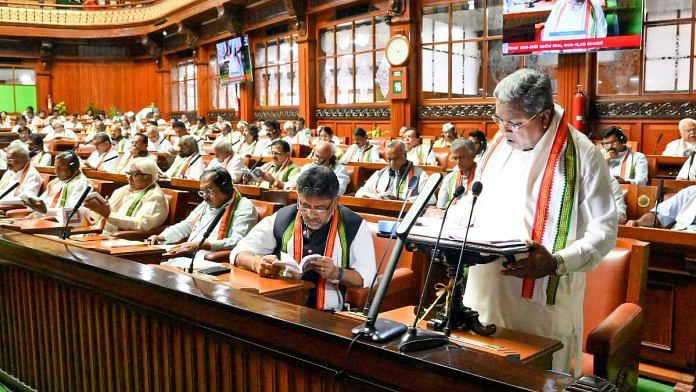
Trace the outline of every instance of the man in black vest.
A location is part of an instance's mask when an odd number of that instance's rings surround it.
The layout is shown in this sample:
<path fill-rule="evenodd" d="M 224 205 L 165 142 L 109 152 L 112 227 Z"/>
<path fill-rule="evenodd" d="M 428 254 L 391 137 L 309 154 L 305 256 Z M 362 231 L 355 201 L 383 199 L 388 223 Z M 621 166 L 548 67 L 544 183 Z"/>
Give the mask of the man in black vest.
<path fill-rule="evenodd" d="M 317 288 L 310 294 L 309 305 L 321 310 L 340 310 L 343 305 L 343 288 L 354 286 L 365 287 L 371 283 L 376 268 L 372 236 L 364 220 L 349 209 L 339 204 L 337 196 L 339 184 L 334 172 L 323 166 L 314 166 L 300 175 L 297 181 L 298 203 L 285 207 L 256 225 L 231 253 L 230 260 L 233 264 L 267 277 L 293 275 L 285 264 L 294 263 L 300 271 L 298 276 L 315 284 Z"/>

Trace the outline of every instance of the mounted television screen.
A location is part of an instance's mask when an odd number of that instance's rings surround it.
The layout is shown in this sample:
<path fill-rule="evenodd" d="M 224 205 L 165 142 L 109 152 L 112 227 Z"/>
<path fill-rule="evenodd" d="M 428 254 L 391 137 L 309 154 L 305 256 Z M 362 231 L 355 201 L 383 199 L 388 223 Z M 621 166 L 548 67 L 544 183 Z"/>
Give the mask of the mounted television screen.
<path fill-rule="evenodd" d="M 251 63 L 251 57 L 249 47 L 248 35 L 244 35 L 227 40 L 216 44 L 217 54 L 217 59 L 221 82 L 226 83 L 234 82 L 236 83 L 253 81 L 253 73 Z"/>
<path fill-rule="evenodd" d="M 639 49 L 641 45 L 641 37 L 643 18 L 643 0 L 504 0 L 503 13 L 503 54 L 512 55 L 520 55 L 546 53 L 576 53 L 603 50 L 628 49 Z"/>

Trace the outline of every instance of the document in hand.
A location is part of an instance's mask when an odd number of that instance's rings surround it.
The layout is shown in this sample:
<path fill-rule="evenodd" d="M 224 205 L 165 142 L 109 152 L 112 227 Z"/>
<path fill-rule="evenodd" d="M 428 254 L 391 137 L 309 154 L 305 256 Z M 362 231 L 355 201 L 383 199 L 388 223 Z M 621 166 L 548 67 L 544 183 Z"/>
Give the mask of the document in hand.
<path fill-rule="evenodd" d="M 279 266 L 282 268 L 279 274 L 283 277 L 291 277 L 297 279 L 301 279 L 305 272 L 311 269 L 310 261 L 324 257 L 319 255 L 309 255 L 304 257 L 299 263 L 292 258 L 289 254 L 281 252 L 281 258 L 273 262 L 273 266 Z"/>

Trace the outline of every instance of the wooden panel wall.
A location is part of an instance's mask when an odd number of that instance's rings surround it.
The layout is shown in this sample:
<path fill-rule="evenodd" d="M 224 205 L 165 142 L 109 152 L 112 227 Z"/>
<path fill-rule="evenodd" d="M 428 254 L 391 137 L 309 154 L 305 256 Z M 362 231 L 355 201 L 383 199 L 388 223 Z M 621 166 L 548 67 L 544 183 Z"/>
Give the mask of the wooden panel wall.
<path fill-rule="evenodd" d="M 362 127 L 367 133 L 377 127 L 383 132 L 391 132 L 384 136 L 398 137 L 398 129 L 394 131 L 391 130 L 391 124 L 389 121 L 371 120 L 350 120 L 332 121 L 321 119 L 317 121 L 317 126 L 322 125 L 331 127 L 336 136 L 349 138 L 347 139 L 352 141 L 352 131 L 358 127 Z"/>
<path fill-rule="evenodd" d="M 160 84 L 155 61 L 109 61 L 67 60 L 57 59 L 51 65 L 51 96 L 54 104 L 64 100 L 69 112 L 84 113 L 89 103 L 93 103 L 99 109 L 107 111 L 112 105 L 125 112 L 129 110 L 136 112 L 153 102 L 161 106 L 163 88 Z"/>

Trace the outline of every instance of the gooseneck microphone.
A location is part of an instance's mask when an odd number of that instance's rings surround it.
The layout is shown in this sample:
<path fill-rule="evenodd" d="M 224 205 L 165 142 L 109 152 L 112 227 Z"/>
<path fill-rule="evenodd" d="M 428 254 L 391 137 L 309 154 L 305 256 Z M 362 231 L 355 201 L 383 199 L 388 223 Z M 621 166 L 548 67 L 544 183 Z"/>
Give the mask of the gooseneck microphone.
<path fill-rule="evenodd" d="M 20 183 L 18 182 L 16 182 L 13 184 L 6 190 L 0 195 L 0 199 L 4 198 L 6 196 L 20 185 Z"/>
<path fill-rule="evenodd" d="M 451 333 L 452 310 L 455 306 L 452 306 L 453 296 L 456 290 L 456 286 L 460 278 L 461 273 L 464 250 L 466 246 L 469 231 L 474 208 L 477 200 L 482 190 L 482 182 L 476 181 L 471 185 L 472 199 L 472 203 L 466 229 L 463 242 L 462 243 L 455 273 L 454 281 L 452 290 L 449 296 L 449 300 L 446 302 L 450 304 L 447 313 L 447 322 L 443 332 L 445 336 L 449 337 Z"/>
<path fill-rule="evenodd" d="M 219 210 L 212 220 L 204 233 L 202 238 L 199 243 L 194 250 L 191 256 L 191 262 L 187 271 L 189 273 L 193 273 L 194 264 L 195 256 L 214 229 L 220 221 L 226 210 L 228 206 L 235 198 L 231 198 L 231 199 L 221 206 Z"/>
<path fill-rule="evenodd" d="M 688 168 L 686 180 L 690 180 L 691 174 L 691 170 L 693 165 L 694 159 L 695 154 L 696 156 L 696 151 L 691 151 L 690 156 L 689 166 Z M 696 178 L 694 178 L 695 179 L 696 181 Z"/>
<path fill-rule="evenodd" d="M 432 249 L 430 264 L 427 271 L 424 285 L 420 296 L 419 303 L 416 309 L 413 323 L 409 328 L 406 334 L 403 335 L 398 346 L 399 350 L 403 352 L 416 351 L 437 347 L 446 344 L 449 339 L 444 335 L 426 330 L 418 331 L 417 326 L 424 303 L 426 291 L 429 286 L 432 271 L 435 259 L 438 253 L 443 230 L 449 209 L 455 200 L 459 198 L 465 191 L 465 187 L 461 185 L 456 188 L 451 200 L 447 203 L 433 251 Z"/>
<path fill-rule="evenodd" d="M 652 227 L 657 227 L 658 217 L 657 209 L 662 201 L 664 194 L 663 185 L 664 187 L 664 179 L 660 178 L 658 181 L 658 183 L 655 200 L 655 205 L 654 210 L 655 210 Z"/>
<path fill-rule="evenodd" d="M 66 221 L 63 229 L 60 236 L 61 239 L 68 239 L 68 229 L 70 221 L 72 218 L 82 205 L 87 196 L 92 189 L 92 187 L 88 185 L 85 189 L 76 203 L 73 208 Z"/>

